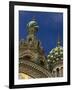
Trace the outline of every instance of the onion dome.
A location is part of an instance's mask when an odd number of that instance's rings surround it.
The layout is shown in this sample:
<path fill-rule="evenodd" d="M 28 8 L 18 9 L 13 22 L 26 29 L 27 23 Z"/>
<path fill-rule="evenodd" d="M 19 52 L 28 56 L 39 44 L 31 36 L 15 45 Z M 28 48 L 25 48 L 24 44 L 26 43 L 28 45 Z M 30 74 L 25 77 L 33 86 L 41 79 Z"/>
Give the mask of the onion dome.
<path fill-rule="evenodd" d="M 63 47 L 61 46 L 59 40 L 57 43 L 57 47 L 52 49 L 47 57 L 48 58 L 48 62 L 55 63 L 59 61 L 63 60 Z"/>
<path fill-rule="evenodd" d="M 59 63 L 63 62 L 63 47 L 61 46 L 59 40 L 57 43 L 57 46 L 51 50 L 47 57 L 49 69 L 52 73 L 52 71 L 55 65 L 57 65 Z"/>
<path fill-rule="evenodd" d="M 35 19 L 33 18 L 27 25 L 28 28 L 35 27 L 33 28 L 38 28 L 38 25 Z"/>

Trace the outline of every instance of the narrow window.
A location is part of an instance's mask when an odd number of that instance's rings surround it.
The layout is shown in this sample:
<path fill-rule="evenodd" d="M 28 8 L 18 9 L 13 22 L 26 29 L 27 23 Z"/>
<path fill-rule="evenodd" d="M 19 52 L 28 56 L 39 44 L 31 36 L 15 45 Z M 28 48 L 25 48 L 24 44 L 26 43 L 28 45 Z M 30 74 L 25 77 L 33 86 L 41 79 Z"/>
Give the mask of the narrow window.
<path fill-rule="evenodd" d="M 56 69 L 57 77 L 59 77 L 59 68 Z"/>

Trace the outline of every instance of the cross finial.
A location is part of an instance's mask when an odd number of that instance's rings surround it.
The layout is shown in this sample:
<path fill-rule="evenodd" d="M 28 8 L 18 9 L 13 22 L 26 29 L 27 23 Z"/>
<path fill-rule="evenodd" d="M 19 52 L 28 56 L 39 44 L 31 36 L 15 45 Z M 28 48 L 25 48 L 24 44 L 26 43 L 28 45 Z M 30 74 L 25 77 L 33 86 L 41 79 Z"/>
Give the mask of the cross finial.
<path fill-rule="evenodd" d="M 33 20 L 35 21 L 35 16 L 33 16 L 32 19 Z"/>
<path fill-rule="evenodd" d="M 60 46 L 61 43 L 60 42 L 59 31 L 58 29 L 58 37 L 57 46 Z"/>

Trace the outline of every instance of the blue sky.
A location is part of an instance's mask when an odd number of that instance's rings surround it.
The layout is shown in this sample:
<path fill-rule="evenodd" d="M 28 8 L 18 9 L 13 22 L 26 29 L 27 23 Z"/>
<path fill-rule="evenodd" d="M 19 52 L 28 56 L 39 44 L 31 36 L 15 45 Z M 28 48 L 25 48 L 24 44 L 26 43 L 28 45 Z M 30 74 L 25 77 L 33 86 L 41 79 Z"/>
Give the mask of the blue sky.
<path fill-rule="evenodd" d="M 27 35 L 27 23 L 32 20 L 33 17 L 35 17 L 35 19 L 37 22 L 39 26 L 39 29 L 37 33 L 37 37 L 41 42 L 44 49 L 46 56 L 51 50 L 51 49 L 55 48 L 57 44 L 58 38 L 58 31 L 59 33 L 60 40 L 61 42 L 62 47 L 63 45 L 62 41 L 63 43 L 63 13 L 48 12 L 41 12 L 27 11 L 19 11 L 19 39 L 25 39 Z"/>

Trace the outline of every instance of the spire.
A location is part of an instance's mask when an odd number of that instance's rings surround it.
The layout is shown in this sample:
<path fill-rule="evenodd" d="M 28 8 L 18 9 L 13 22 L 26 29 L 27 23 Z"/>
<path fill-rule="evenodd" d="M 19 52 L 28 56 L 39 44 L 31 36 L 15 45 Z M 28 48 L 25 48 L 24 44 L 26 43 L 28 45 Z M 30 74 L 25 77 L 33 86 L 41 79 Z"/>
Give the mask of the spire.
<path fill-rule="evenodd" d="M 35 16 L 33 16 L 32 19 L 34 21 L 36 21 Z"/>
<path fill-rule="evenodd" d="M 59 30 L 58 31 L 58 37 L 57 46 L 60 46 L 61 43 L 60 42 Z"/>
<path fill-rule="evenodd" d="M 59 24 L 59 22 L 57 26 L 58 32 L 58 38 L 57 45 L 58 47 L 62 44 L 60 42 L 59 30 L 59 26 L 58 28 Z"/>

